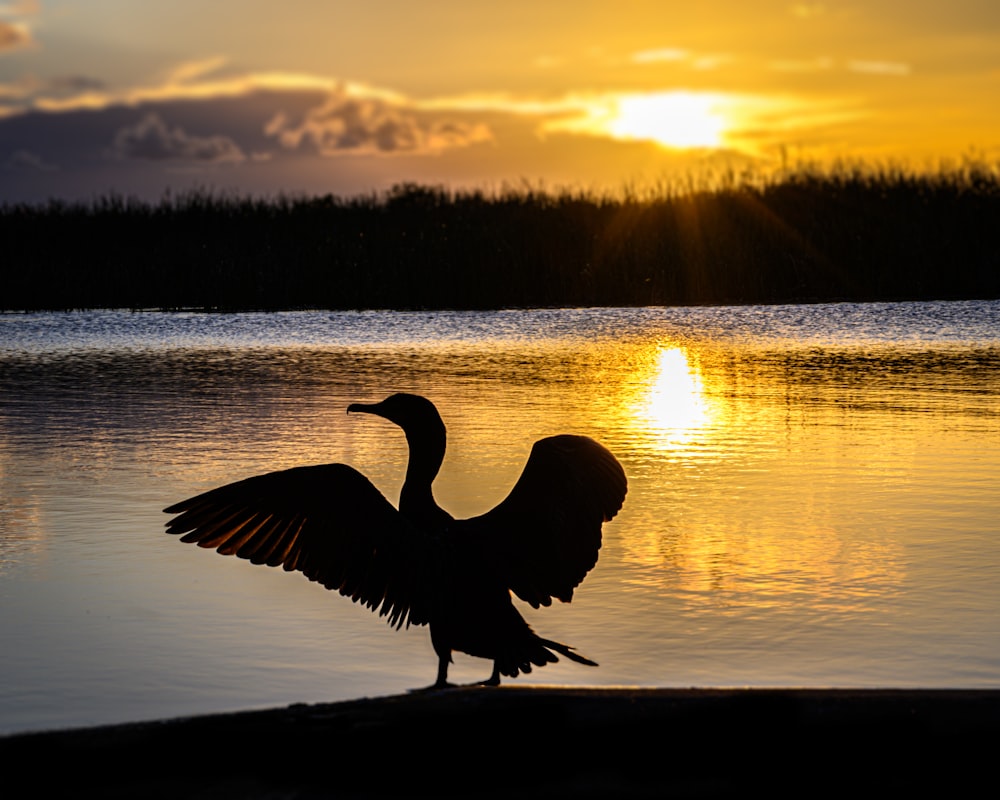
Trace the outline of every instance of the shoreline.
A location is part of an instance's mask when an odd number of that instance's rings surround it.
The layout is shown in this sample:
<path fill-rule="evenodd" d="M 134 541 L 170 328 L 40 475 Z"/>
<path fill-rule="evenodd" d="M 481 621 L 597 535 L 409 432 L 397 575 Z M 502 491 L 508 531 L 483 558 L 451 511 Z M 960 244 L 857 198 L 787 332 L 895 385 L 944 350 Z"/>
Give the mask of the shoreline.
<path fill-rule="evenodd" d="M 810 795 L 850 791 L 853 795 L 995 785 L 992 749 L 1000 740 L 1000 690 L 900 689 L 737 689 L 591 688 L 504 686 L 497 688 L 469 687 L 281 708 L 0 736 L 0 762 L 29 767 L 32 795 L 59 787 L 111 797 L 182 798 L 344 798 L 422 794 L 471 797 L 647 796 L 716 797 L 755 793 Z"/>

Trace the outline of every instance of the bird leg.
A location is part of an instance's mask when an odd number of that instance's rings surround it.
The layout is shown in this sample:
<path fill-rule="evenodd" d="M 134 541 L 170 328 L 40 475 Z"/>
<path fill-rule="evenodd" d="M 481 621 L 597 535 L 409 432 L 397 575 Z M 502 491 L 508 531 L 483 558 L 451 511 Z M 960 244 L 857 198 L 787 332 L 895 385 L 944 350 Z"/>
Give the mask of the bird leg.
<path fill-rule="evenodd" d="M 501 682 L 500 677 L 500 670 L 498 662 L 495 661 L 492 674 L 489 678 L 481 682 L 479 685 L 488 686 L 499 686 Z"/>
<path fill-rule="evenodd" d="M 435 689 L 439 689 L 452 687 L 454 685 L 447 681 L 447 674 L 450 661 L 451 660 L 450 653 L 439 656 L 439 661 L 437 677 L 435 684 L 430 688 Z"/>

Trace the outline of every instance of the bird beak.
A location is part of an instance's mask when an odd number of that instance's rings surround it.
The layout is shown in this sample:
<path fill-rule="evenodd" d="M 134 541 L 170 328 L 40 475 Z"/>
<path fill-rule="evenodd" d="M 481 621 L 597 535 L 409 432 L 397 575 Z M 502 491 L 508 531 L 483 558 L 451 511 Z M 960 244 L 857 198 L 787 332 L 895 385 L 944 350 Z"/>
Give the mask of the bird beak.
<path fill-rule="evenodd" d="M 381 416 L 380 409 L 381 403 L 370 404 L 352 403 L 347 407 L 347 413 L 367 413 Z"/>

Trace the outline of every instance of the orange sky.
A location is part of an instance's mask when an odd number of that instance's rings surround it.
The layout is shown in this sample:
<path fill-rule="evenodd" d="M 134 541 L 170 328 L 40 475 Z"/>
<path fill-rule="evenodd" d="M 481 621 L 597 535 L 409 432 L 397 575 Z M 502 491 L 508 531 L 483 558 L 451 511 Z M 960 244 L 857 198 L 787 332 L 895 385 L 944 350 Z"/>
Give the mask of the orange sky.
<path fill-rule="evenodd" d="M 523 184 L 599 188 L 637 186 L 732 163 L 763 169 L 788 161 L 855 158 L 929 166 L 975 154 L 996 164 L 1000 131 L 1000 5 L 995 0 L 827 2 L 562 2 L 372 2 L 143 0 L 0 0 L 0 201 L 119 192 L 154 196 L 191 186 L 259 193 L 333 192 L 343 194 L 383 189 L 404 180 L 482 187 Z"/>

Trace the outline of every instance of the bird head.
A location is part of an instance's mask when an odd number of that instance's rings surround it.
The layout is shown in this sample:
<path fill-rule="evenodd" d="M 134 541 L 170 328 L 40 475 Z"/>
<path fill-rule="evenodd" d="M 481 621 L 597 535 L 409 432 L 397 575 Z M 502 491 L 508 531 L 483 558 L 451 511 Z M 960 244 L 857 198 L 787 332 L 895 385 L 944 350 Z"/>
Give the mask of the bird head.
<path fill-rule="evenodd" d="M 408 478 L 418 477 L 429 485 L 438 471 L 443 460 L 446 446 L 446 428 L 433 402 L 421 396 L 405 393 L 396 393 L 377 403 L 371 404 L 354 403 L 348 406 L 347 413 L 358 412 L 380 416 L 396 424 L 403 430 L 410 449 L 410 457 L 407 469 Z"/>
<path fill-rule="evenodd" d="M 430 400 L 418 395 L 406 393 L 396 393 L 377 403 L 370 404 L 354 403 L 348 406 L 347 413 L 356 412 L 372 414 L 385 418 L 402 428 L 407 435 L 443 431 L 444 425 L 436 408 Z"/>

